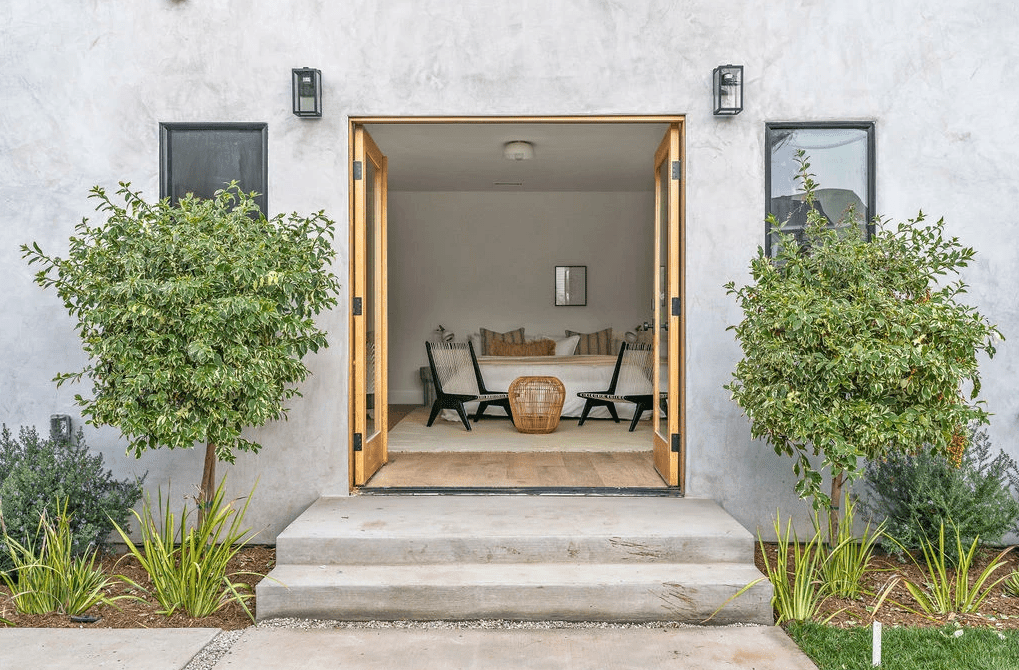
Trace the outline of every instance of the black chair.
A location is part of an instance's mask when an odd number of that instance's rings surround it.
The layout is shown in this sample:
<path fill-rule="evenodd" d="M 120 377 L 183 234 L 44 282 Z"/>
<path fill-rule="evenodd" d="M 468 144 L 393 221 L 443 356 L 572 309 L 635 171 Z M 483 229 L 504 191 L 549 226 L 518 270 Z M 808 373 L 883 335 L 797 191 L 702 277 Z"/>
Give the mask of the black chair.
<path fill-rule="evenodd" d="M 619 418 L 614 405 L 620 402 L 634 403 L 636 408 L 628 431 L 634 431 L 643 413 L 653 408 L 656 400 L 661 394 L 653 394 L 653 344 L 623 342 L 621 346 L 609 387 L 605 391 L 585 392 L 577 392 L 578 397 L 587 399 L 577 426 L 583 425 L 592 407 L 605 406 L 615 422 L 619 424 Z"/>
<path fill-rule="evenodd" d="M 475 422 L 479 421 L 488 407 L 493 405 L 504 407 L 508 415 L 512 418 L 508 393 L 494 393 L 486 389 L 473 347 L 470 342 L 443 342 L 439 343 L 425 342 L 436 397 L 433 403 L 427 425 L 431 427 L 442 408 L 456 410 L 467 431 L 472 430 L 464 405 L 465 402 L 480 401 L 474 418 Z"/>

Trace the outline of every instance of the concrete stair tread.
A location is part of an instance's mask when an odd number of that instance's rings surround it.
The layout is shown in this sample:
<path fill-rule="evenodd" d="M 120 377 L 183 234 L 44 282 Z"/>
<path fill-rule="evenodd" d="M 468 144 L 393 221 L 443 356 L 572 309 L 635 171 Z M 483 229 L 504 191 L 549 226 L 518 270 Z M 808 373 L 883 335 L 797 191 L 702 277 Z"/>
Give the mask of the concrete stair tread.
<path fill-rule="evenodd" d="M 708 583 L 741 587 L 763 576 L 753 564 L 734 563 L 701 564 L 660 563 L 610 564 L 507 563 L 395 565 L 278 565 L 269 574 L 269 587 L 292 588 L 321 584 L 356 584 L 381 586 L 412 583 L 423 586 L 437 586 L 457 584 L 531 585 L 608 584 L 653 581 L 661 583 Z"/>
<path fill-rule="evenodd" d="M 753 537 L 711 500 L 640 497 L 494 496 L 362 496 L 320 499 L 278 537 L 277 548 L 279 563 L 366 563 L 511 562 L 752 562 Z"/>
<path fill-rule="evenodd" d="M 738 622 L 771 624 L 770 585 L 763 582 L 726 604 L 737 591 L 762 576 L 752 565 L 732 564 L 711 565 L 654 563 L 633 565 L 611 564 L 520 564 L 333 566 L 278 566 L 258 587 L 258 618 L 294 616 L 347 620 L 460 620 L 483 619 L 606 621 L 680 621 L 699 624 L 724 605 L 712 621 L 719 624 Z"/>

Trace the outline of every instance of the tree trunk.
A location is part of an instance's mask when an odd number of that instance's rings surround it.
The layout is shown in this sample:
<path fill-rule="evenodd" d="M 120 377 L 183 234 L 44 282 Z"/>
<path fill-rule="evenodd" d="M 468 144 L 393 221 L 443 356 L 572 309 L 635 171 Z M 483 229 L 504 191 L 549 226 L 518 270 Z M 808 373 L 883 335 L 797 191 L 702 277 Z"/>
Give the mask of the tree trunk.
<path fill-rule="evenodd" d="M 842 489 L 845 478 L 844 471 L 840 470 L 833 474 L 831 485 L 829 515 L 828 514 L 829 530 L 829 536 L 828 538 L 829 546 L 835 546 L 838 536 L 840 520 L 840 503 L 842 499 Z"/>
<path fill-rule="evenodd" d="M 214 443 L 208 443 L 206 447 L 202 480 L 199 492 L 198 503 L 198 525 L 200 526 L 203 522 L 207 511 L 212 501 L 215 490 L 216 451 Z"/>

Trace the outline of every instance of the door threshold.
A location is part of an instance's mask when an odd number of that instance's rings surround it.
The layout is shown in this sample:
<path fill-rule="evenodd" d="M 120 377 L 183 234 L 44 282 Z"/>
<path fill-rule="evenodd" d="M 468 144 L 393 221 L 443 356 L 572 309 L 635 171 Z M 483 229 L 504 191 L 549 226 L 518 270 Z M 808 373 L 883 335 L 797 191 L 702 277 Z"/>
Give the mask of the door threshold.
<path fill-rule="evenodd" d="M 545 486 L 543 487 L 361 487 L 355 490 L 355 495 L 497 495 L 568 496 L 621 497 L 666 497 L 683 498 L 683 493 L 677 488 L 621 487 L 567 487 Z"/>

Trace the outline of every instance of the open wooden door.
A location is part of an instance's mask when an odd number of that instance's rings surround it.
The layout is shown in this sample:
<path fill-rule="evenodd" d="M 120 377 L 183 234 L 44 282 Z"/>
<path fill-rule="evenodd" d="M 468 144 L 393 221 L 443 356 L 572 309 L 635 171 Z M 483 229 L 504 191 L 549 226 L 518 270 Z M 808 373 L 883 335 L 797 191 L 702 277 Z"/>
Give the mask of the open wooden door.
<path fill-rule="evenodd" d="M 655 387 L 664 394 L 662 405 L 666 412 L 654 411 L 654 461 L 656 469 L 668 485 L 681 487 L 684 482 L 685 439 L 684 434 L 685 382 L 682 309 L 684 301 L 684 280 L 683 263 L 685 256 L 681 201 L 683 193 L 682 123 L 671 123 L 654 157 L 656 205 L 655 214 L 654 322 L 657 334 L 654 338 L 656 359 L 660 362 L 655 368 Z"/>
<path fill-rule="evenodd" d="M 387 448 L 388 408 L 387 385 L 387 277 L 386 270 L 387 230 L 386 221 L 387 199 L 387 161 L 363 126 L 356 125 L 353 134 L 353 162 L 351 166 L 351 190 L 353 197 L 351 248 L 352 323 L 351 332 L 351 453 L 352 484 L 363 486 L 388 459 Z"/>

